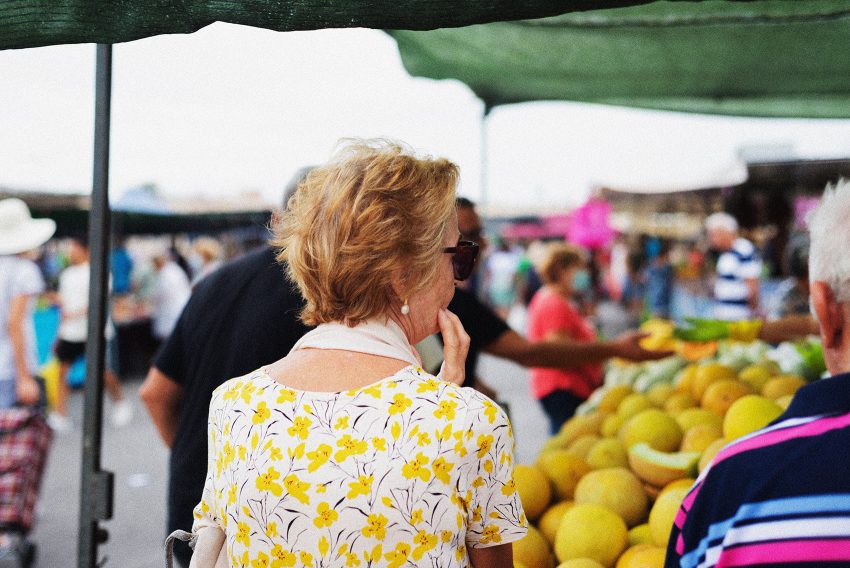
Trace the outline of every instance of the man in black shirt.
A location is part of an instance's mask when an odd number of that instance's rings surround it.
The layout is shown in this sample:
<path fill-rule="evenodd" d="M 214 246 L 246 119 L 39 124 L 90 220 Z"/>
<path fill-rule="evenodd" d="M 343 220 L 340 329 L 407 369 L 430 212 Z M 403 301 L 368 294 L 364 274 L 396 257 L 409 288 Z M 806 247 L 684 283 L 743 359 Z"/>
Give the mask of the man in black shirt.
<path fill-rule="evenodd" d="M 271 247 L 264 247 L 222 267 L 198 283 L 173 332 L 158 354 L 140 393 L 165 443 L 171 448 L 169 474 L 168 511 L 168 530 L 189 529 L 193 523 L 192 512 L 200 499 L 207 471 L 207 424 L 209 404 L 213 390 L 228 379 L 245 374 L 283 357 L 308 329 L 297 319 L 304 302 L 297 290 L 288 283 Z M 190 552 L 187 547 L 177 546 L 174 553 L 184 565 L 188 565 Z"/>

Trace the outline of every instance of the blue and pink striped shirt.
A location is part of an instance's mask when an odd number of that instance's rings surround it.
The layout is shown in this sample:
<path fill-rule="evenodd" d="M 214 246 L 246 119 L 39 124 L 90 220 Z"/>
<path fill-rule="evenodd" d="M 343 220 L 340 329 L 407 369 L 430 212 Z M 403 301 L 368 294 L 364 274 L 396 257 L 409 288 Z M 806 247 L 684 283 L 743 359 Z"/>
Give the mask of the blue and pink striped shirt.
<path fill-rule="evenodd" d="M 710 466 L 700 476 L 684 501 L 673 526 L 665 566 L 669 568 L 722 568 L 746 566 L 817 567 L 850 567 L 850 373 L 809 384 L 798 392 L 788 410 L 768 427 L 733 442 L 720 451 Z"/>

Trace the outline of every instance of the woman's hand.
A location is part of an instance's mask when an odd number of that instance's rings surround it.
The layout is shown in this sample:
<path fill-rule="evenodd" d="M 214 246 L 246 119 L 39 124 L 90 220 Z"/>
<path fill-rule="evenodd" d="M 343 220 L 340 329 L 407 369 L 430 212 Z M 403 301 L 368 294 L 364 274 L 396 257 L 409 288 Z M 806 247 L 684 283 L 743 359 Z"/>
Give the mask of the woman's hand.
<path fill-rule="evenodd" d="M 459 385 L 463 384 L 465 377 L 465 363 L 470 343 L 470 339 L 458 317 L 446 309 L 441 309 L 438 313 L 438 323 L 443 340 L 444 348 L 444 360 L 441 368 L 440 375 L 443 380 Z"/>
<path fill-rule="evenodd" d="M 16 393 L 18 403 L 29 406 L 34 405 L 38 402 L 40 395 L 40 389 L 38 384 L 32 376 L 26 375 L 28 376 L 19 377 L 16 383 Z"/>

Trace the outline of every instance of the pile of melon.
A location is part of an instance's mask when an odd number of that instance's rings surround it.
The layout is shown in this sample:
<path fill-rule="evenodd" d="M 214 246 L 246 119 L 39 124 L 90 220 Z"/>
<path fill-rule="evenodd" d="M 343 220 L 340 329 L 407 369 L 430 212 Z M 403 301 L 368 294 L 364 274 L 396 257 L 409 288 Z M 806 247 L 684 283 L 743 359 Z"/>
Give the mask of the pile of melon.
<path fill-rule="evenodd" d="M 672 384 L 658 384 L 645 393 L 634 392 L 629 385 L 610 386 L 598 398 L 596 410 L 569 420 L 556 436 L 547 441 L 534 464 L 518 464 L 515 469 L 515 483 L 531 526 L 527 536 L 514 544 L 515 566 L 527 568 L 650 568 L 662 566 L 674 517 L 699 472 L 703 471 L 726 443 L 764 427 L 779 416 L 806 381 L 801 377 L 781 374 L 778 366 L 769 362 L 748 366 L 739 372 L 733 367 L 711 362 L 686 366 Z"/>

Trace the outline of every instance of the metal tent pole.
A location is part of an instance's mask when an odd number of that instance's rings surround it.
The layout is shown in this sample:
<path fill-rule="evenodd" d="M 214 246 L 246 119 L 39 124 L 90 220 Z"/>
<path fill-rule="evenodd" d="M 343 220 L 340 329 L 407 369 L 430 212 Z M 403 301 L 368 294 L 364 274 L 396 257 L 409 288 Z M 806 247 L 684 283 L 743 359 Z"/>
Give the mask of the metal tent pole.
<path fill-rule="evenodd" d="M 106 541 L 108 535 L 98 522 L 112 518 L 113 484 L 113 473 L 100 470 L 102 427 L 103 378 L 105 346 L 104 330 L 106 325 L 108 288 L 108 262 L 110 227 L 110 215 L 108 192 L 112 45 L 98 43 L 96 61 L 96 90 L 93 183 L 89 224 L 90 270 L 88 333 L 86 348 L 86 366 L 80 514 L 79 519 L 78 568 L 95 568 L 98 564 L 97 556 L 98 545 Z"/>

